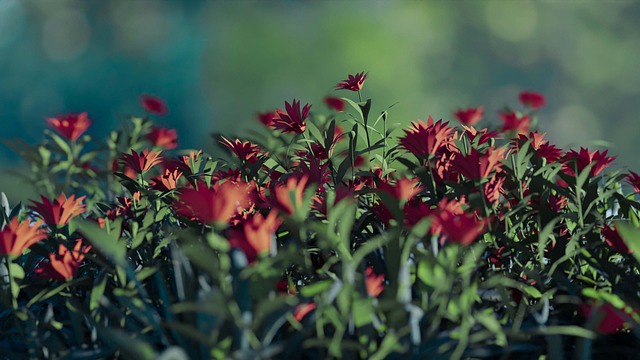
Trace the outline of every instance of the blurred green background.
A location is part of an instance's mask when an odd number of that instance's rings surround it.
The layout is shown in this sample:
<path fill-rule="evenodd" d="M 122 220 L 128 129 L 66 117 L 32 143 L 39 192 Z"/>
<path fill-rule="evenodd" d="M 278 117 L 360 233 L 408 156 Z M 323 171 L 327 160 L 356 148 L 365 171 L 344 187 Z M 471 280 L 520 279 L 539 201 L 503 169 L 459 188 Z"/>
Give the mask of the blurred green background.
<path fill-rule="evenodd" d="M 593 146 L 607 141 L 618 165 L 640 170 L 640 157 L 636 155 L 640 131 L 637 105 L 640 95 L 640 7 L 637 1 L 396 1 L 188 1 L 40 1 L 0 0 L 0 117 L 3 139 L 23 138 L 32 143 L 41 140 L 45 118 L 61 113 L 87 111 L 94 124 L 89 133 L 99 137 L 118 127 L 121 117 L 143 113 L 137 100 L 142 92 L 165 98 L 171 112 L 160 123 L 178 129 L 180 147 L 213 149 L 210 133 L 215 131 L 242 135 L 243 130 L 256 126 L 255 113 L 275 109 L 295 97 L 314 104 L 312 111 L 326 111 L 322 100 L 325 95 L 353 96 L 348 92 L 333 92 L 334 85 L 351 73 L 369 71 L 363 95 L 374 98 L 374 114 L 397 102 L 391 111 L 390 122 L 407 122 L 429 116 L 451 120 L 457 107 L 485 105 L 487 122 L 497 121 L 497 111 L 505 104 L 516 105 L 519 90 L 538 90 L 547 96 L 547 106 L 541 112 L 541 128 L 551 140 L 563 147 Z M 0 190 L 20 199 L 24 189 L 16 179 L 5 174 L 0 181 Z M 3 146 L 0 152 L 0 164 L 4 170 L 21 166 L 15 153 Z"/>

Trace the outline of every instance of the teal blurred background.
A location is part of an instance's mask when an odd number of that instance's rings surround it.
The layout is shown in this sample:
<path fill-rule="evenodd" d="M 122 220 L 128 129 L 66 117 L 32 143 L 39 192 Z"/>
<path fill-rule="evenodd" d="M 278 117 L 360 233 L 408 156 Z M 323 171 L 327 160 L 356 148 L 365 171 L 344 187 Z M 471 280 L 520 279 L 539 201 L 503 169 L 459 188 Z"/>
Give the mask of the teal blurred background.
<path fill-rule="evenodd" d="M 351 73 L 369 71 L 363 95 L 373 98 L 375 114 L 398 102 L 391 110 L 390 122 L 407 122 L 429 116 L 451 120 L 457 107 L 485 105 L 485 123 L 497 121 L 497 111 L 506 104 L 517 105 L 517 93 L 522 90 L 540 91 L 547 96 L 547 106 L 541 112 L 541 128 L 553 142 L 564 147 L 594 146 L 607 141 L 618 165 L 640 170 L 640 157 L 636 155 L 640 131 L 637 105 L 640 98 L 640 8 L 637 1 L 529 1 L 507 0 L 485 1 L 188 1 L 40 1 L 0 0 L 0 121 L 3 139 L 23 138 L 32 143 L 41 140 L 45 118 L 61 113 L 87 111 L 94 124 L 89 133 L 98 137 L 119 126 L 119 119 L 131 114 L 143 114 L 137 99 L 143 92 L 166 99 L 170 111 L 160 124 L 178 129 L 180 147 L 213 150 L 212 131 L 243 135 L 243 130 L 257 126 L 256 112 L 276 109 L 295 97 L 314 104 L 312 111 L 327 111 L 321 99 L 327 95 L 353 96 L 348 92 L 333 92 L 334 85 Z M 0 164 L 4 170 L 21 166 L 15 153 L 3 146 L 0 152 Z M 18 183 L 14 177 L 2 176 L 0 190 L 19 197 Z"/>

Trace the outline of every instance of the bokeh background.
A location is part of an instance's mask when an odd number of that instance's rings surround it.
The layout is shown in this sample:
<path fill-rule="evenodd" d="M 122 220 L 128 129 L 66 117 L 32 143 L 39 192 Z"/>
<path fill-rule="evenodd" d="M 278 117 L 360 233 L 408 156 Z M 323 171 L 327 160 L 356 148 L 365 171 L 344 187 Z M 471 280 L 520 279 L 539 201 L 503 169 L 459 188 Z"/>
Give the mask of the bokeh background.
<path fill-rule="evenodd" d="M 451 120 L 457 107 L 485 105 L 486 123 L 497 122 L 497 111 L 507 104 L 516 105 L 519 90 L 537 90 L 547 95 L 548 105 L 540 113 L 541 128 L 552 141 L 565 148 L 609 146 L 618 166 L 640 170 L 637 146 L 640 135 L 638 103 L 640 99 L 640 7 L 638 1 L 526 1 L 522 0 L 466 1 L 172 1 L 0 0 L 0 122 L 3 139 L 23 138 L 32 143 L 41 139 L 45 118 L 61 113 L 87 111 L 94 124 L 89 133 L 99 137 L 118 127 L 123 116 L 143 113 L 138 101 L 142 92 L 166 99 L 170 112 L 160 124 L 178 129 L 181 147 L 213 149 L 211 133 L 220 132 L 242 135 L 244 129 L 258 126 L 255 113 L 275 109 L 295 97 L 314 104 L 312 111 L 326 111 L 322 99 L 349 73 L 369 71 L 363 95 L 374 99 L 374 114 L 397 102 L 390 112 L 390 122 L 407 122 L 429 116 Z M 19 198 L 24 186 L 5 172 L 22 166 L 16 154 L 5 146 L 0 147 L 0 166 L 5 174 L 0 180 L 0 190 Z"/>

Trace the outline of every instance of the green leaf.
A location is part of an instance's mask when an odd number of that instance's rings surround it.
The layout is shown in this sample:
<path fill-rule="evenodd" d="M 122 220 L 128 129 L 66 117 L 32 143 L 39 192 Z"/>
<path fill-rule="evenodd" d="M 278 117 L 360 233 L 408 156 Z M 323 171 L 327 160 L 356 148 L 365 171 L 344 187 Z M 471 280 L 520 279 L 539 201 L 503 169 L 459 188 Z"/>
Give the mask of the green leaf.
<path fill-rule="evenodd" d="M 109 233 L 105 230 L 101 229 L 98 224 L 89 220 L 83 220 L 79 222 L 78 227 L 80 231 L 84 234 L 94 247 L 111 260 L 115 264 L 119 266 L 125 267 L 127 266 L 126 253 L 126 246 L 124 242 L 119 241 L 120 235 L 120 230 L 122 223 L 122 219 L 118 218 L 113 223 L 116 228 Z"/>
<path fill-rule="evenodd" d="M 594 332 L 578 326 L 549 326 L 547 327 L 541 327 L 534 330 L 533 333 L 547 336 L 548 335 L 562 335 L 571 336 L 590 339 L 595 339 L 598 335 Z"/>
<path fill-rule="evenodd" d="M 59 148 L 61 150 L 71 159 L 72 155 L 71 149 L 69 143 L 57 134 L 54 132 L 47 130 L 47 133 L 56 144 Z"/>
<path fill-rule="evenodd" d="M 399 340 L 396 335 L 392 332 L 388 332 L 382 342 L 377 352 L 370 357 L 370 360 L 382 360 L 386 358 L 390 354 L 395 351 L 400 352 L 403 350 L 402 346 Z"/>
<path fill-rule="evenodd" d="M 107 271 L 102 270 L 96 279 L 96 280 L 91 291 L 89 307 L 90 312 L 99 307 L 99 302 L 103 295 L 106 287 L 107 279 Z"/>
<path fill-rule="evenodd" d="M 319 281 L 303 287 L 300 290 L 301 295 L 305 297 L 312 297 L 326 290 L 333 284 L 333 280 L 322 280 L 324 281 Z"/>
<path fill-rule="evenodd" d="M 624 242 L 630 250 L 635 259 L 640 263 L 640 228 L 635 227 L 628 224 L 616 221 L 615 223 L 615 227 L 618 231 Z"/>
<path fill-rule="evenodd" d="M 143 268 L 139 271 L 136 274 L 137 279 L 141 282 L 143 281 L 150 276 L 154 274 L 157 270 L 157 268 L 153 267 L 147 267 Z"/>
<path fill-rule="evenodd" d="M 373 318 L 373 313 L 372 298 L 362 298 L 355 301 L 353 307 L 353 315 L 354 323 L 357 328 L 367 325 L 371 323 Z"/>
<path fill-rule="evenodd" d="M 211 231 L 213 232 L 209 232 L 206 236 L 207 243 L 210 245 L 212 249 L 224 252 L 229 252 L 231 247 L 230 246 L 229 241 L 215 232 Z"/>
<path fill-rule="evenodd" d="M 141 360 L 154 360 L 158 358 L 158 356 L 151 345 L 147 342 L 141 339 L 135 337 L 135 335 L 121 330 L 106 328 L 101 328 L 99 331 L 104 339 L 108 339 L 108 341 L 116 345 L 123 356 L 123 358 Z"/>

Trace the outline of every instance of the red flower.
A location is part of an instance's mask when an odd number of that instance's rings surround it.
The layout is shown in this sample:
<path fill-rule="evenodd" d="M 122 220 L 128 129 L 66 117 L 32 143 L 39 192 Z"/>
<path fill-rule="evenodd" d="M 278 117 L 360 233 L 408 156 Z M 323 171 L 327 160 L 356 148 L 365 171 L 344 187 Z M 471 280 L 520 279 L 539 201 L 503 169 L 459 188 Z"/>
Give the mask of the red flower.
<path fill-rule="evenodd" d="M 431 207 L 428 203 L 424 202 L 419 199 L 414 200 L 416 201 L 410 201 L 406 203 L 403 210 L 404 214 L 404 225 L 409 228 L 414 226 L 423 219 L 431 215 L 432 213 Z"/>
<path fill-rule="evenodd" d="M 484 144 L 495 138 L 498 134 L 485 128 L 478 130 L 475 127 L 471 126 L 462 125 L 464 130 L 463 134 L 469 139 L 469 141 L 473 143 L 477 137 L 477 144 L 480 145 Z"/>
<path fill-rule="evenodd" d="M 640 175 L 632 171 L 631 171 L 625 176 L 627 181 L 633 188 L 635 192 L 640 192 Z"/>
<path fill-rule="evenodd" d="M 365 284 L 368 295 L 374 297 L 378 297 L 384 289 L 384 274 L 377 275 L 373 272 L 373 268 L 369 266 L 365 271 Z"/>
<path fill-rule="evenodd" d="M 311 302 L 313 303 L 304 303 L 297 306 L 294 311 L 293 315 L 295 319 L 299 322 L 301 322 L 304 317 L 309 313 L 317 307 L 316 303 Z"/>
<path fill-rule="evenodd" d="M 549 207 L 551 210 L 557 213 L 561 213 L 567 205 L 568 201 L 568 200 L 565 196 L 559 195 L 551 194 L 548 199 Z"/>
<path fill-rule="evenodd" d="M 300 134 L 304 132 L 306 128 L 306 125 L 304 121 L 307 118 L 311 105 L 306 104 L 301 111 L 300 106 L 300 102 L 294 99 L 292 105 L 285 101 L 286 112 L 278 108 L 273 118 L 273 123 L 272 127 L 280 130 L 284 133 L 295 133 Z"/>
<path fill-rule="evenodd" d="M 167 115 L 168 109 L 164 101 L 159 98 L 145 94 L 140 97 L 140 102 L 144 109 L 150 113 L 161 115 Z"/>
<path fill-rule="evenodd" d="M 582 304 L 579 306 L 579 310 L 582 315 L 588 318 L 595 316 L 603 316 L 598 325 L 597 331 L 604 334 L 613 334 L 625 328 L 625 323 L 629 322 L 630 318 L 629 314 L 628 314 L 623 311 L 618 309 L 607 303 L 601 306 L 594 306 L 593 302 L 590 304 Z"/>
<path fill-rule="evenodd" d="M 59 245 L 58 254 L 49 254 L 49 262 L 44 262 L 42 267 L 35 269 L 35 273 L 39 275 L 47 278 L 64 282 L 74 278 L 77 272 L 79 267 L 84 259 L 86 254 L 91 248 L 91 246 L 83 246 L 82 241 L 78 241 L 73 250 L 69 251 L 67 247 L 62 244 Z"/>
<path fill-rule="evenodd" d="M 378 186 L 379 189 L 387 193 L 396 199 L 401 200 L 408 201 L 421 191 L 422 187 L 418 185 L 420 181 L 416 178 L 410 179 L 404 177 L 396 181 L 395 185 L 392 185 L 385 181 L 380 182 Z"/>
<path fill-rule="evenodd" d="M 33 205 L 28 207 L 37 212 L 42 217 L 46 224 L 53 228 L 65 226 L 72 218 L 85 212 L 86 205 L 82 203 L 86 196 L 82 196 L 76 199 L 74 194 L 67 198 L 63 192 L 59 197 L 52 202 L 48 199 L 42 196 L 41 197 L 42 202 L 41 203 L 31 200 Z"/>
<path fill-rule="evenodd" d="M 199 173 L 203 155 L 202 149 L 197 151 L 193 150 L 188 155 L 184 155 L 178 158 L 177 165 L 185 174 L 192 175 Z"/>
<path fill-rule="evenodd" d="M 243 183 L 235 183 L 227 181 L 221 184 L 217 183 L 209 188 L 204 183 L 200 183 L 197 189 L 181 188 L 178 200 L 175 204 L 176 210 L 182 215 L 206 224 L 220 224 L 227 223 L 237 210 L 246 206 L 248 198 L 247 193 L 247 184 Z"/>
<path fill-rule="evenodd" d="M 554 146 L 549 144 L 547 140 L 543 140 L 546 133 L 541 134 L 537 132 L 531 132 L 528 136 L 524 134 L 519 134 L 517 139 L 514 139 L 511 144 L 516 150 L 521 148 L 527 141 L 531 141 L 530 146 L 536 153 L 540 158 L 546 159 L 547 163 L 551 163 L 556 161 L 562 157 L 562 150 Z"/>
<path fill-rule="evenodd" d="M 303 195 L 309 179 L 309 175 L 304 175 L 300 178 L 293 176 L 289 177 L 286 182 L 286 184 L 280 184 L 276 185 L 272 188 L 271 199 L 270 199 L 273 206 L 279 209 L 289 215 L 292 215 L 297 207 L 301 206 L 303 199 Z M 295 203 L 292 203 L 292 192 Z"/>
<path fill-rule="evenodd" d="M 545 97 L 541 94 L 537 92 L 524 91 L 519 94 L 519 99 L 522 104 L 529 107 L 533 109 L 537 109 L 545 106 Z"/>
<path fill-rule="evenodd" d="M 146 149 L 142 152 L 138 153 L 132 149 L 130 154 L 123 153 L 123 158 L 122 156 L 121 162 L 134 171 L 139 174 L 146 172 L 156 165 L 162 162 L 163 159 L 160 155 L 161 151 L 150 151 Z"/>
<path fill-rule="evenodd" d="M 242 173 L 240 169 L 231 169 L 225 170 L 227 171 L 220 169 L 222 170 L 217 170 L 212 176 L 212 182 L 218 182 L 222 180 L 228 180 L 233 182 L 237 182 L 241 181 L 242 177 Z"/>
<path fill-rule="evenodd" d="M 372 212 L 383 224 L 388 225 L 390 224 L 391 219 L 395 219 L 395 218 L 387 206 L 381 202 L 379 202 L 374 204 L 372 208 Z"/>
<path fill-rule="evenodd" d="M 602 228 L 601 232 L 603 236 L 606 243 L 617 252 L 622 253 L 630 254 L 631 250 L 627 246 L 615 227 L 611 227 L 606 225 Z"/>
<path fill-rule="evenodd" d="M 571 176 L 576 176 L 575 171 L 575 166 L 580 174 L 588 165 L 593 164 L 590 169 L 590 173 L 592 176 L 596 176 L 603 170 L 611 164 L 611 162 L 617 157 L 607 157 L 608 149 L 602 152 L 598 151 L 590 151 L 585 148 L 580 148 L 579 152 L 572 150 L 567 153 L 562 157 L 561 161 L 563 164 L 562 171 Z"/>
<path fill-rule="evenodd" d="M 469 125 L 473 126 L 481 120 L 484 115 L 484 108 L 481 106 L 477 108 L 467 108 L 466 110 L 458 109 L 455 113 L 456 118 L 464 125 Z"/>
<path fill-rule="evenodd" d="M 151 179 L 152 187 L 157 190 L 165 192 L 169 191 L 176 188 L 179 179 L 183 173 L 177 168 L 172 170 L 170 169 L 165 169 L 164 174 L 157 177 L 153 179 Z"/>
<path fill-rule="evenodd" d="M 266 112 L 264 113 L 258 113 L 257 116 L 258 120 L 266 126 L 269 127 L 273 127 L 274 123 L 274 118 L 276 114 L 275 112 Z"/>
<path fill-rule="evenodd" d="M 531 118 L 525 115 L 518 117 L 515 113 L 512 112 L 508 113 L 501 113 L 500 117 L 504 124 L 503 125 L 502 132 L 513 131 L 519 134 L 524 134 L 528 133 L 531 125 Z"/>
<path fill-rule="evenodd" d="M 454 161 L 460 154 L 459 152 L 446 150 L 441 153 L 436 159 L 432 160 L 431 167 L 432 174 L 437 185 L 441 186 L 448 182 L 457 182 L 459 175 L 455 170 L 454 165 Z"/>
<path fill-rule="evenodd" d="M 331 109 L 340 112 L 344 110 L 346 105 L 345 106 L 345 102 L 341 99 L 336 97 L 330 97 L 328 96 L 324 98 L 324 100 L 325 104 Z"/>
<path fill-rule="evenodd" d="M 336 85 L 336 90 L 344 89 L 354 91 L 359 91 L 361 90 L 366 79 L 369 73 L 362 72 L 354 75 L 348 75 L 348 79 L 346 79 Z"/>
<path fill-rule="evenodd" d="M 506 177 L 504 176 L 498 176 L 501 174 L 496 173 L 488 182 L 484 184 L 484 195 L 488 203 L 493 205 L 497 205 L 500 198 L 500 194 L 504 192 L 503 187 Z"/>
<path fill-rule="evenodd" d="M 231 150 L 233 154 L 241 160 L 249 162 L 253 164 L 257 161 L 257 158 L 261 151 L 257 145 L 250 142 L 251 141 L 241 142 L 238 138 L 232 142 L 223 136 L 222 135 L 222 140 L 219 140 L 220 143 Z"/>
<path fill-rule="evenodd" d="M 502 165 L 502 161 L 506 156 L 506 148 L 495 149 L 492 146 L 482 153 L 472 147 L 469 154 L 462 156 L 458 156 L 453 159 L 453 165 L 456 171 L 471 180 L 490 177 L 492 171 L 500 169 Z"/>
<path fill-rule="evenodd" d="M 417 122 L 412 122 L 412 126 L 408 129 L 404 130 L 405 135 L 399 139 L 401 146 L 414 155 L 419 158 L 427 157 L 429 155 L 435 155 L 440 149 L 451 141 L 454 128 L 448 126 L 448 122 L 444 123 L 440 120 L 435 123 L 430 115 L 426 124 L 420 120 Z"/>
<path fill-rule="evenodd" d="M 25 220 L 21 224 L 15 216 L 11 221 L 4 226 L 4 229 L 0 233 L 0 256 L 10 255 L 19 256 L 29 247 L 35 243 L 45 239 L 47 236 L 46 232 L 41 228 L 42 220 L 39 220 L 30 226 L 30 220 Z"/>
<path fill-rule="evenodd" d="M 60 116 L 57 118 L 47 118 L 47 125 L 51 128 L 55 130 L 61 135 L 67 139 L 73 141 L 77 140 L 88 128 L 91 124 L 91 120 L 88 117 L 86 112 L 79 114 L 68 114 L 65 116 Z"/>
<path fill-rule="evenodd" d="M 303 161 L 297 164 L 296 163 L 296 168 L 292 173 L 294 177 L 301 178 L 307 176 L 309 182 L 317 184 L 320 190 L 323 186 L 323 185 L 331 181 L 331 171 L 328 163 L 321 164 L 319 157 L 314 157 L 308 156 L 308 161 Z"/>
<path fill-rule="evenodd" d="M 512 146 L 517 150 L 523 147 L 526 142 L 530 140 L 530 148 L 537 150 L 544 144 L 548 143 L 548 141 L 544 139 L 546 133 L 531 132 L 528 134 L 518 134 L 517 138 L 513 139 L 510 144 Z"/>
<path fill-rule="evenodd" d="M 454 215 L 459 215 L 464 214 L 465 210 L 463 209 L 463 205 L 466 205 L 466 200 L 463 196 L 460 200 L 443 198 L 438 204 L 436 209 L 432 213 L 432 220 L 436 217 L 440 216 L 440 214 L 447 213 L 446 217 L 447 216 Z M 442 232 L 442 225 L 436 221 L 432 221 L 430 228 L 431 234 L 436 235 L 440 235 Z"/>
<path fill-rule="evenodd" d="M 269 251 L 271 247 L 271 242 L 273 237 L 281 222 L 277 217 L 277 211 L 271 211 L 266 218 L 259 213 L 257 213 L 240 225 L 240 229 L 235 229 L 229 233 L 229 241 L 232 246 L 242 249 L 246 255 L 248 262 L 252 263 L 256 260 L 258 255 Z"/>
<path fill-rule="evenodd" d="M 335 196 L 333 206 L 337 204 L 341 201 L 347 199 L 350 201 L 354 201 L 355 197 L 354 192 L 354 187 L 340 184 L 335 188 Z M 327 212 L 327 191 L 325 191 L 319 195 L 313 197 L 313 203 L 312 207 L 316 210 L 322 215 L 326 216 Z"/>
<path fill-rule="evenodd" d="M 488 219 L 478 219 L 478 218 L 475 212 L 457 214 L 447 211 L 443 211 L 434 215 L 432 218 L 433 223 L 437 224 L 441 227 L 441 231 L 447 241 L 461 244 L 465 246 L 469 245 L 482 234 L 486 230 L 488 223 Z"/>
<path fill-rule="evenodd" d="M 177 148 L 177 138 L 178 140 L 176 129 L 171 129 L 164 127 L 153 127 L 150 133 L 145 136 L 154 146 L 158 147 L 162 147 L 168 150 Z"/>

